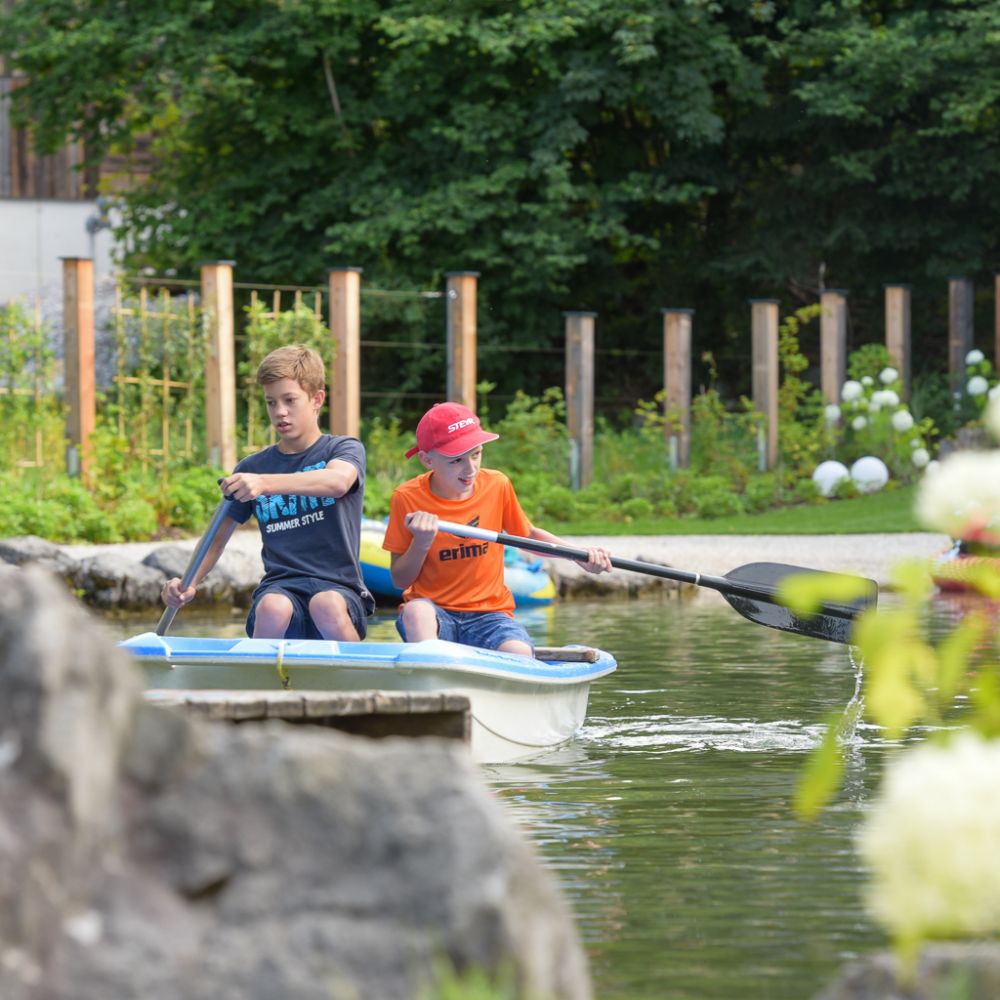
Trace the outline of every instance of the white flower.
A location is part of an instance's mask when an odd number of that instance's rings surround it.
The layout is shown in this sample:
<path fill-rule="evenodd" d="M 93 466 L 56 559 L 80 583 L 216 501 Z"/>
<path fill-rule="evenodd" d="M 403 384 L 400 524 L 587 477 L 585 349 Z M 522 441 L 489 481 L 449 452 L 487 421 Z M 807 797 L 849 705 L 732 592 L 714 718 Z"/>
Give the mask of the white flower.
<path fill-rule="evenodd" d="M 984 356 L 983 352 L 977 349 L 972 349 L 967 354 L 965 358 L 965 365 L 969 366 L 977 364 L 984 360 Z"/>
<path fill-rule="evenodd" d="M 874 379 L 870 376 L 867 375 L 862 377 L 861 382 L 863 386 L 871 387 L 874 383 Z"/>
<path fill-rule="evenodd" d="M 919 437 L 915 437 L 910 440 L 909 444 L 912 450 L 913 449 L 924 446 L 922 441 Z"/>
<path fill-rule="evenodd" d="M 967 391 L 969 395 L 974 396 L 984 395 L 988 391 L 989 387 L 988 381 L 982 375 L 975 375 L 968 380 Z"/>
<path fill-rule="evenodd" d="M 885 389 L 874 392 L 872 396 L 872 402 L 879 407 L 895 407 L 899 405 L 900 401 L 897 393 L 889 389 Z"/>
<path fill-rule="evenodd" d="M 911 454 L 911 459 L 914 465 L 918 468 L 923 468 L 929 463 L 930 459 L 928 451 L 922 447 L 916 447 Z"/>
<path fill-rule="evenodd" d="M 851 422 L 851 427 L 856 431 L 862 431 L 867 425 L 867 421 L 866 417 L 860 415 L 853 418 Z"/>
<path fill-rule="evenodd" d="M 1000 933 L 1000 866 L 997 862 L 997 845 L 1000 841 L 1000 797 L 997 793 L 997 776 L 1000 772 L 1000 740 L 985 741 L 975 734 L 963 733 L 947 746 L 928 743 L 899 754 L 889 763 L 879 792 L 858 833 L 859 852 L 873 874 L 867 901 L 871 912 L 898 940 L 913 942 L 929 938 L 984 937 Z"/>
<path fill-rule="evenodd" d="M 897 410 L 892 416 L 891 421 L 894 430 L 900 433 L 904 433 L 908 431 L 913 427 L 914 421 L 912 416 L 908 410 Z"/>
<path fill-rule="evenodd" d="M 898 377 L 898 373 L 896 369 L 892 367 L 886 367 L 879 373 L 879 380 L 885 385 L 889 385 L 897 381 Z"/>
<path fill-rule="evenodd" d="M 841 399 L 846 402 L 853 401 L 859 398 L 863 392 L 863 388 L 860 382 L 853 380 L 849 380 L 844 383 L 841 392 Z"/>
<path fill-rule="evenodd" d="M 989 402 L 984 413 L 984 420 L 985 424 L 988 429 L 996 439 L 1000 440 L 1000 394 L 994 395 L 991 393 Z M 996 388 L 1000 388 L 999 383 Z"/>
<path fill-rule="evenodd" d="M 840 407 L 835 404 L 829 404 L 824 409 L 824 418 L 827 425 L 831 426 L 836 424 L 839 422 L 841 415 Z"/>
<path fill-rule="evenodd" d="M 970 523 L 985 524 L 1000 516 L 1000 451 L 959 451 L 948 456 L 933 473 L 924 473 L 918 492 L 915 507 L 916 517 L 925 527 L 959 537 Z M 916 451 L 912 457 L 916 465 Z"/>

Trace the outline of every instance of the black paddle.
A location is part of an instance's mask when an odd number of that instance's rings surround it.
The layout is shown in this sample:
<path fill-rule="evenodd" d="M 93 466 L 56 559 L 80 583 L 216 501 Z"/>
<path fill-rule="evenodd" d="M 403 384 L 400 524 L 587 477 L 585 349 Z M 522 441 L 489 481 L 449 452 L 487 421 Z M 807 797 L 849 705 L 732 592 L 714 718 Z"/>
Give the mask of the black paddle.
<path fill-rule="evenodd" d="M 192 555 L 181 582 L 183 589 L 187 589 L 193 581 L 228 511 L 229 503 L 228 499 L 224 498 L 217 507 L 210 523 Z M 156 628 L 156 635 L 165 635 L 180 608 L 167 606 L 164 611 Z"/>
<path fill-rule="evenodd" d="M 799 574 L 813 574 L 821 571 L 776 563 L 753 563 L 741 566 L 721 577 L 709 576 L 636 560 L 613 557 L 610 562 L 617 568 L 713 589 L 721 593 L 728 603 L 747 619 L 769 627 L 835 642 L 849 643 L 854 620 L 863 611 L 876 605 L 878 588 L 876 581 L 856 576 L 857 588 L 863 596 L 848 603 L 824 603 L 814 615 L 800 615 L 777 601 L 777 588 L 784 579 Z M 589 554 L 585 550 L 440 520 L 439 529 L 457 536 L 491 542 L 586 562 Z"/>

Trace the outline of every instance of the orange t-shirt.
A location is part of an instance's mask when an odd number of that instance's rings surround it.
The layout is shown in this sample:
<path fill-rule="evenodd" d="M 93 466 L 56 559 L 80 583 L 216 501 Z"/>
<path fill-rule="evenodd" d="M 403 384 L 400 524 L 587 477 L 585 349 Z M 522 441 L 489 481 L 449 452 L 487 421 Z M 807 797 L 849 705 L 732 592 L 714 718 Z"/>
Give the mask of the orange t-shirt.
<path fill-rule="evenodd" d="M 420 597 L 427 598 L 443 609 L 455 611 L 486 611 L 511 613 L 515 605 L 513 595 L 504 582 L 504 552 L 502 544 L 462 538 L 440 531 L 435 537 L 418 576 L 403 594 L 403 602 Z M 405 525 L 405 517 L 413 511 L 425 511 L 455 523 L 474 525 L 482 529 L 524 536 L 530 534 L 531 526 L 519 503 L 510 480 L 498 470 L 481 469 L 476 479 L 471 497 L 463 500 L 447 500 L 432 493 L 429 483 L 430 471 L 401 484 L 393 493 L 383 548 L 392 553 L 403 554 L 414 538 Z"/>

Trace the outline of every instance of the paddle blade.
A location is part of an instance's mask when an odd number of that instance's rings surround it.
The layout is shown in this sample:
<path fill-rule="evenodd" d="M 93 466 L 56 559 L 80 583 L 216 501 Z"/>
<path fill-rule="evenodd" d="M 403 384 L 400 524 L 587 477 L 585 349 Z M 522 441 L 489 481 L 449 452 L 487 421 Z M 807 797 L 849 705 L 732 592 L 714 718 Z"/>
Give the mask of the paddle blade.
<path fill-rule="evenodd" d="M 723 596 L 732 607 L 749 620 L 784 631 L 846 644 L 850 643 L 855 620 L 863 611 L 876 605 L 878 589 L 875 581 L 860 577 L 849 577 L 851 585 L 846 590 L 861 595 L 848 600 L 833 600 L 822 602 L 815 613 L 803 613 L 793 610 L 778 600 L 777 593 L 779 586 L 793 576 L 799 575 L 836 576 L 816 570 L 776 563 L 752 563 L 737 568 L 725 575 L 726 580 L 751 587 L 761 592 L 751 595 L 735 592 L 723 592 Z M 832 591 L 840 590 L 841 586 L 830 586 Z"/>

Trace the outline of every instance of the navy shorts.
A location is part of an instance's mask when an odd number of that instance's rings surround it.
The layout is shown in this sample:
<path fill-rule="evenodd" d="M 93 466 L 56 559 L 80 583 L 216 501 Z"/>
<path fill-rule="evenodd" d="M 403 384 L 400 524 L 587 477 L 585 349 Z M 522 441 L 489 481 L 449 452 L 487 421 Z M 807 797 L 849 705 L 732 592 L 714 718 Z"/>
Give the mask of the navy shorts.
<path fill-rule="evenodd" d="M 374 602 L 366 592 L 367 602 L 354 590 L 334 584 L 329 581 L 311 577 L 297 577 L 261 583 L 254 592 L 246 624 L 247 635 L 252 637 L 258 603 L 266 594 L 279 593 L 285 596 L 291 601 L 293 608 L 292 616 L 284 637 L 290 639 L 323 639 L 307 610 L 312 597 L 321 592 L 332 591 L 341 595 L 344 599 L 352 622 L 360 638 L 364 639 L 367 633 L 367 619 L 374 607 Z M 365 606 L 370 602 L 371 611 Z"/>
<path fill-rule="evenodd" d="M 439 639 L 491 650 L 510 640 L 520 640 L 533 648 L 533 644 L 524 627 L 508 615 L 500 612 L 468 612 L 448 611 L 434 605 L 437 618 Z M 402 638 L 406 638 L 401 615 L 396 622 L 396 628 Z"/>

